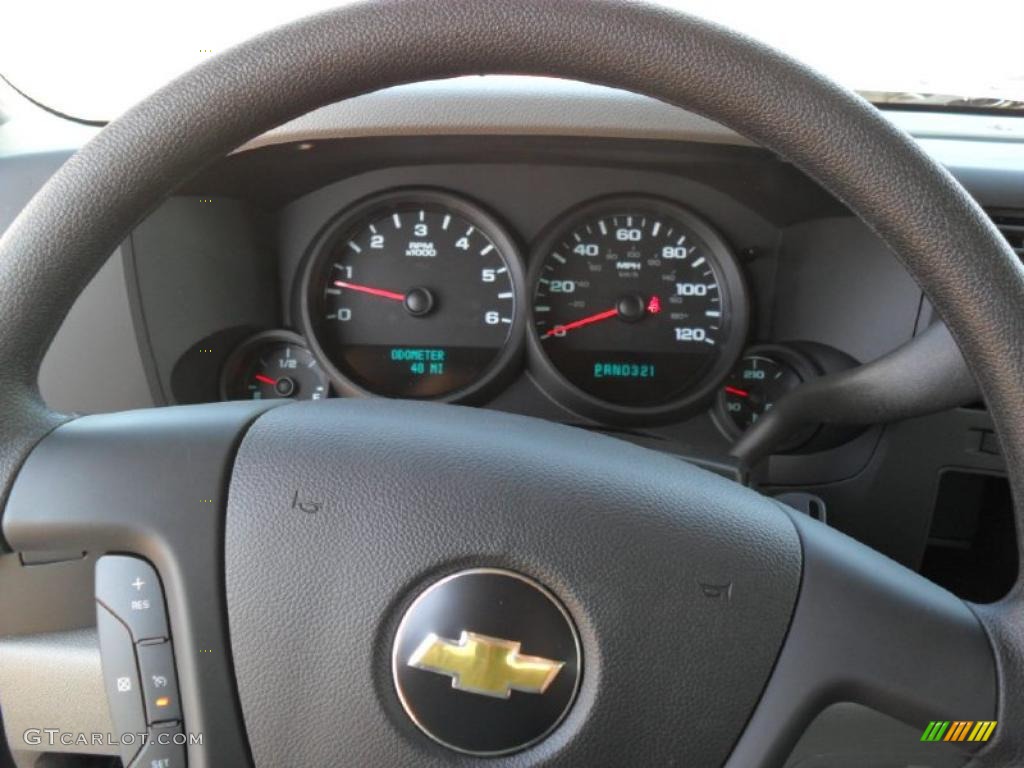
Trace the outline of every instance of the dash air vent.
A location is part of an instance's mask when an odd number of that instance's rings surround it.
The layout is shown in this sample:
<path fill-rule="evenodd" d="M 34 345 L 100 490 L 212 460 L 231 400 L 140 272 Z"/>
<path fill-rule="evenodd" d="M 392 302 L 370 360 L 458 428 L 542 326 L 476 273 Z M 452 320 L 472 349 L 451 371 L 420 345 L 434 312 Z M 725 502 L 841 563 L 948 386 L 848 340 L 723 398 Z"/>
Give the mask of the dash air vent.
<path fill-rule="evenodd" d="M 1011 247 L 1020 258 L 1024 261 L 1024 211 L 1008 210 L 990 210 L 988 212 L 993 222 L 1009 243 Z"/>

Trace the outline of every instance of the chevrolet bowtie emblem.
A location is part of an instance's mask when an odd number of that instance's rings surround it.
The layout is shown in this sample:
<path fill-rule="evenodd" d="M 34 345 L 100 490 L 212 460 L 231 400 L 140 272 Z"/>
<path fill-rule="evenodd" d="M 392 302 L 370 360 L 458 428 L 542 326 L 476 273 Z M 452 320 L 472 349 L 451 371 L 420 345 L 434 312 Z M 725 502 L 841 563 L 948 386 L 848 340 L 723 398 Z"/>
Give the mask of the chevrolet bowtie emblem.
<path fill-rule="evenodd" d="M 408 659 L 408 666 L 452 677 L 452 687 L 458 690 L 504 699 L 509 698 L 512 690 L 537 694 L 543 694 L 565 664 L 541 657 L 519 654 L 521 643 L 469 632 L 462 631 L 458 641 L 451 641 L 430 632 Z"/>
<path fill-rule="evenodd" d="M 571 709 L 581 679 L 582 659 L 579 639 L 571 617 L 552 593 L 525 575 L 492 568 L 471 568 L 441 578 L 418 595 L 406 609 L 396 631 L 391 656 L 391 669 L 396 692 L 409 719 L 429 738 L 460 753 L 484 756 L 507 755 L 536 743 L 553 731 Z M 467 630 L 471 629 L 493 632 L 495 636 Z M 543 655 L 522 654 L 522 650 Z"/>

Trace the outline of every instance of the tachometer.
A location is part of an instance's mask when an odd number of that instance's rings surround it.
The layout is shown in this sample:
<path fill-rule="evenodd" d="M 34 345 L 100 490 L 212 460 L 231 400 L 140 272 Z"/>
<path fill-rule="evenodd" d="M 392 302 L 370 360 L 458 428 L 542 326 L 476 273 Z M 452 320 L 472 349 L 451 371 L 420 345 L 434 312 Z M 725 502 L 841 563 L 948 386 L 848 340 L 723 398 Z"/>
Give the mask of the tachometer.
<path fill-rule="evenodd" d="M 351 394 L 374 394 L 405 398 L 466 399 L 494 380 L 520 348 L 525 320 L 520 301 L 523 277 L 515 245 L 496 220 L 473 204 L 449 194 L 431 190 L 408 190 L 379 196 L 360 203 L 329 226 L 312 251 L 303 277 L 303 322 L 307 333 L 339 392 Z"/>
<path fill-rule="evenodd" d="M 707 398 L 740 354 L 747 325 L 746 295 L 739 268 L 724 241 L 713 229 L 691 213 L 671 203 L 651 198 L 617 198 L 598 201 L 572 213 L 540 242 L 533 256 L 533 348 L 539 355 L 541 371 L 571 408 L 599 417 L 618 416 L 628 420 L 660 419 L 678 416 Z"/>

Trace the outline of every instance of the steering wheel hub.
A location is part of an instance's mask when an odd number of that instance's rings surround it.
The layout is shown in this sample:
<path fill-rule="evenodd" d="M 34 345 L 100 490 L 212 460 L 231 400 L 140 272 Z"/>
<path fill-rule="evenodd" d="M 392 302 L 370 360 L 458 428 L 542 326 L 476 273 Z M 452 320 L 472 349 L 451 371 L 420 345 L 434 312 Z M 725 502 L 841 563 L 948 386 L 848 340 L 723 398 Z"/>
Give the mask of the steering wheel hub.
<path fill-rule="evenodd" d="M 457 751 L 479 755 L 498 755 L 513 752 L 535 743 L 552 731 L 568 712 L 577 691 L 581 672 L 581 654 L 578 636 L 570 616 L 550 592 L 524 575 L 497 569 L 471 569 L 444 578 L 419 595 L 406 612 L 395 637 L 392 668 L 396 690 L 406 713 L 430 738 Z"/>
<path fill-rule="evenodd" d="M 402 765 L 451 758 L 450 748 L 481 755 L 523 750 L 532 764 L 570 747 L 565 759 L 592 763 L 700 753 L 723 762 L 762 692 L 790 621 L 801 577 L 800 542 L 792 521 L 761 495 L 672 458 L 578 429 L 478 409 L 414 402 L 343 400 L 289 405 L 267 411 L 246 433 L 235 460 L 225 525 L 227 608 L 240 700 L 256 765 L 357 763 Z M 638 729 L 664 734 L 641 750 L 621 735 Z M 351 760 L 353 743 L 366 746 L 365 761 Z"/>

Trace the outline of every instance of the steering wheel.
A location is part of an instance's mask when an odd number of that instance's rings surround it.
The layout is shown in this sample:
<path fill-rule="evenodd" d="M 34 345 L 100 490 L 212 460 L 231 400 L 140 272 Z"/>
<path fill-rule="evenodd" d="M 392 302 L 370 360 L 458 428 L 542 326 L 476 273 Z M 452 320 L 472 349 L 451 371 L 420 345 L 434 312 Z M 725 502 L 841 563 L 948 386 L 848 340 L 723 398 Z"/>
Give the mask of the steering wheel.
<path fill-rule="evenodd" d="M 437 404 L 366 400 L 281 404 L 226 403 L 74 418 L 47 410 L 35 385 L 42 355 L 79 292 L 132 227 L 189 177 L 253 136 L 322 105 L 399 83 L 485 72 L 566 77 L 637 92 L 709 116 L 781 155 L 843 201 L 893 248 L 949 325 L 982 388 L 1000 436 L 1017 504 L 1017 531 L 1024 530 L 1024 271 L 983 213 L 955 180 L 867 103 L 778 52 L 708 22 L 631 2 L 580 0 L 386 0 L 355 5 L 292 23 L 225 52 L 175 80 L 105 128 L 53 175 L 0 240 L 0 488 L 6 501 L 2 534 L 13 551 L 82 550 L 138 556 L 150 562 L 163 585 L 187 731 L 204 733 L 203 744 L 188 747 L 191 766 L 372 765 L 443 764 L 461 752 L 498 754 L 505 765 L 657 764 L 777 766 L 814 715 L 832 701 L 856 701 L 922 727 L 930 720 L 998 720 L 1002 725 L 975 758 L 988 764 L 1024 763 L 1024 682 L 1024 597 L 1020 585 L 994 605 L 970 605 L 877 553 L 746 488 L 660 454 L 574 429 L 520 417 Z"/>

